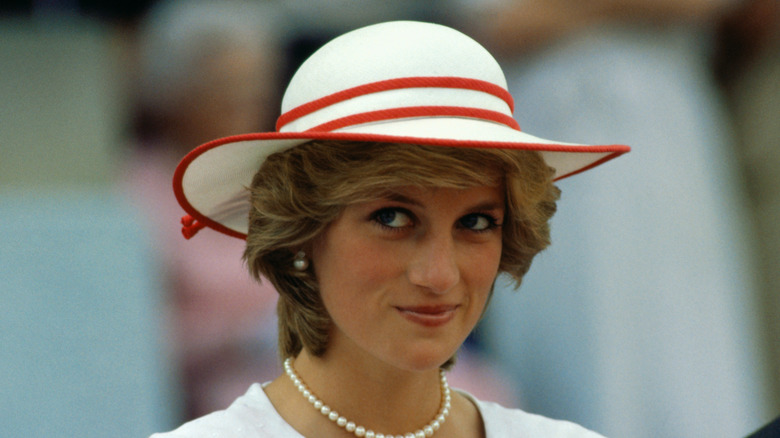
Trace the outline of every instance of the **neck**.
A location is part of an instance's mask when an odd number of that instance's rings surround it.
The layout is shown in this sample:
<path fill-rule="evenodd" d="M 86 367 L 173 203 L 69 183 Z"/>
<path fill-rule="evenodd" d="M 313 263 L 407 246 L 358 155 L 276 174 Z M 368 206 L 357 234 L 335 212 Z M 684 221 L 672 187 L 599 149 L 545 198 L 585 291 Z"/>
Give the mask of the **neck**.
<path fill-rule="evenodd" d="M 402 370 L 383 364 L 339 360 L 339 358 L 327 356 L 315 357 L 304 351 L 295 360 L 294 367 L 298 375 L 319 398 L 348 419 L 372 429 L 397 434 L 416 430 L 431 421 L 441 405 L 441 395 L 438 369 L 423 371 L 414 371 Z M 311 413 L 316 414 L 314 409 L 310 408 Z"/>

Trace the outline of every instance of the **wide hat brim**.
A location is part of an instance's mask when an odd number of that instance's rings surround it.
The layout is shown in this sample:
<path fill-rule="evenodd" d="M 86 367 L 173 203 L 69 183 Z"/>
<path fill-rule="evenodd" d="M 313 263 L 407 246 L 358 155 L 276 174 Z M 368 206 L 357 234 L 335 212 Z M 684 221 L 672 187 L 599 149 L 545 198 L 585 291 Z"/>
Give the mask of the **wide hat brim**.
<path fill-rule="evenodd" d="M 325 45 L 302 65 L 291 81 L 285 94 L 278 132 L 245 134 L 214 140 L 195 149 L 184 158 L 175 171 L 173 184 L 177 199 L 190 217 L 185 220 L 185 236 L 204 226 L 238 238 L 246 238 L 250 203 L 248 188 L 264 160 L 272 154 L 312 140 L 332 140 L 400 143 L 451 147 L 494 148 L 539 151 L 547 164 L 554 169 L 557 180 L 585 171 L 629 151 L 626 145 L 587 145 L 557 142 L 536 137 L 521 131 L 511 116 L 512 104 L 500 67 L 486 50 L 465 35 L 444 26 L 414 22 L 392 22 L 370 26 L 345 34 Z M 390 63 L 384 68 L 365 69 L 365 65 L 373 66 L 399 56 L 407 57 L 412 47 L 418 55 L 413 63 Z M 353 74 L 323 76 L 320 72 L 332 72 L 336 66 L 346 72 L 358 72 Z M 464 68 L 464 64 L 480 66 L 478 70 Z M 430 43 L 420 47 L 419 38 Z M 451 49 L 443 55 L 442 46 Z"/>
<path fill-rule="evenodd" d="M 248 187 L 263 161 L 273 153 L 313 140 L 332 140 L 390 142 L 438 146 L 496 148 L 539 151 L 548 165 L 555 169 L 555 179 L 561 179 L 590 169 L 629 151 L 629 147 L 622 145 L 587 145 L 553 142 L 499 125 L 461 118 L 436 118 L 403 120 L 365 127 L 356 127 L 337 132 L 279 133 L 254 133 L 229 137 L 213 141 L 196 148 L 182 160 L 174 175 L 174 191 L 179 202 L 188 214 L 203 225 L 234 237 L 246 238 L 248 224 L 249 202 Z M 398 130 L 406 132 L 404 136 L 389 134 Z"/>

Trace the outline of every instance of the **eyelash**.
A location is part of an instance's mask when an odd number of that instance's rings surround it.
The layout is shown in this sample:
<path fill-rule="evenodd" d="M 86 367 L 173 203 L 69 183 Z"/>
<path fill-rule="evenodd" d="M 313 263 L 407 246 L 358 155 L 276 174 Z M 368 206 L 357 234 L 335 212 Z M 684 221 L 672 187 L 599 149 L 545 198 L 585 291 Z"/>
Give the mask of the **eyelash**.
<path fill-rule="evenodd" d="M 502 226 L 498 223 L 498 219 L 492 215 L 485 213 L 470 213 L 459 219 L 458 223 L 461 228 L 476 233 L 482 233 L 491 231 Z M 404 226 L 396 227 L 388 225 L 379 218 L 384 214 L 391 213 L 400 213 L 406 216 L 413 225 L 416 219 L 412 213 L 406 209 L 398 207 L 388 207 L 379 209 L 371 215 L 371 220 L 383 229 L 394 232 L 399 232 L 404 230 L 409 226 Z M 463 225 L 463 221 L 467 218 L 474 217 L 483 218 L 489 222 L 484 229 L 472 229 Z"/>
<path fill-rule="evenodd" d="M 498 219 L 491 215 L 486 213 L 470 213 L 459 220 L 459 224 L 463 225 L 462 224 L 463 220 L 469 217 L 475 216 L 486 219 L 488 222 L 487 226 L 483 229 L 475 230 L 464 226 L 464 229 L 477 233 L 482 233 L 491 231 L 502 226 L 498 223 Z"/>
<path fill-rule="evenodd" d="M 409 211 L 403 208 L 397 207 L 388 207 L 386 208 L 382 208 L 378 210 L 371 215 L 371 220 L 383 229 L 394 232 L 398 232 L 402 231 L 408 227 L 406 226 L 396 227 L 387 225 L 384 221 L 380 220 L 381 216 L 388 213 L 400 213 L 404 215 L 408 218 L 411 223 L 414 223 L 415 219 L 414 215 Z"/>

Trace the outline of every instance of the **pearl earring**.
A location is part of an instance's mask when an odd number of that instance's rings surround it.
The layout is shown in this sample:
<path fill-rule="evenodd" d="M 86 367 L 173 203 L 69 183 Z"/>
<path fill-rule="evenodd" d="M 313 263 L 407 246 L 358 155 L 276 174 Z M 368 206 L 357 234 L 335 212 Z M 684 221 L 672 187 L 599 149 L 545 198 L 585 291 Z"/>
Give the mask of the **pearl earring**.
<path fill-rule="evenodd" d="M 295 256 L 293 263 L 294 269 L 298 271 L 305 271 L 309 265 L 309 261 L 304 251 L 299 251 Z"/>

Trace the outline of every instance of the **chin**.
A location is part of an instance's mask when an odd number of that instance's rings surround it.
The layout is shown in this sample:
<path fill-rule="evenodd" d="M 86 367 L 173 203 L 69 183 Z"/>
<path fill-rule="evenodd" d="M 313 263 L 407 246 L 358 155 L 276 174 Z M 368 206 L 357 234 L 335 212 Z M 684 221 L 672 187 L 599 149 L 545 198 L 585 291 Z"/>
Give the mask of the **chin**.
<path fill-rule="evenodd" d="M 432 351 L 432 349 L 428 349 L 425 351 L 421 351 L 416 353 L 410 352 L 405 358 L 395 357 L 395 361 L 398 365 L 399 368 L 406 369 L 410 371 L 423 372 L 441 368 L 452 357 L 457 353 L 457 348 L 453 351 L 439 352 Z"/>

